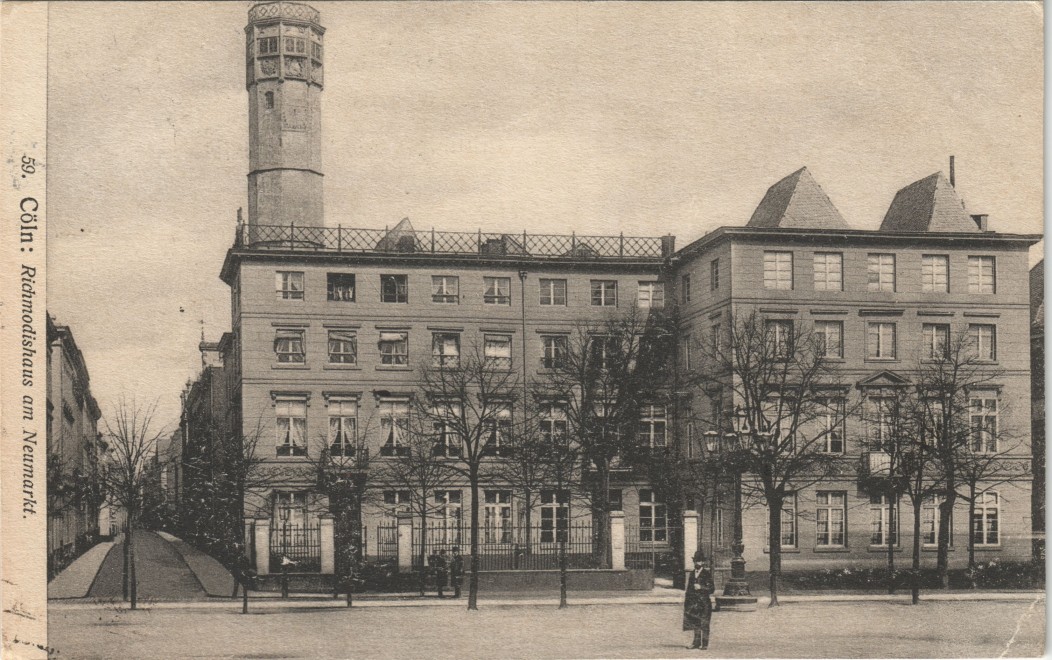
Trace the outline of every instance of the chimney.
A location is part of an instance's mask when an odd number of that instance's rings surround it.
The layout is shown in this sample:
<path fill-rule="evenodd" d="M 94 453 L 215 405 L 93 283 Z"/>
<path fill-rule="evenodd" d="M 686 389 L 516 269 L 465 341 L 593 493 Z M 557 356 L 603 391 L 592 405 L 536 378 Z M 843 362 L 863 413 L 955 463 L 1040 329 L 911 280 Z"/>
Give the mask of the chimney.
<path fill-rule="evenodd" d="M 972 219 L 980 230 L 984 232 L 990 231 L 988 228 L 988 214 L 971 214 Z"/>
<path fill-rule="evenodd" d="M 949 158 L 949 180 L 951 187 L 955 187 L 955 156 L 951 155 Z"/>

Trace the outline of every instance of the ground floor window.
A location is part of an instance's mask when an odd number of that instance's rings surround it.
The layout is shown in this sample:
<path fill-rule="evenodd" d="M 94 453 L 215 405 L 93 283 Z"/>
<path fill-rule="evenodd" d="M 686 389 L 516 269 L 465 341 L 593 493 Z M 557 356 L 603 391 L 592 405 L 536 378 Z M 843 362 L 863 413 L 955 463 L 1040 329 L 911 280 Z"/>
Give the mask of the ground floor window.
<path fill-rule="evenodd" d="M 461 543 L 462 500 L 460 490 L 441 490 L 434 493 L 434 506 L 436 511 L 434 521 L 434 528 L 436 532 L 435 541 L 439 543 Z"/>
<path fill-rule="evenodd" d="M 942 500 L 939 498 L 927 498 L 922 502 L 921 517 L 921 536 L 922 544 L 926 546 L 936 546 L 938 542 L 938 536 L 940 521 L 940 505 Z M 951 513 L 950 523 L 949 527 L 951 531 L 949 538 L 951 546 L 953 543 L 953 536 L 952 532 L 953 526 Z"/>
<path fill-rule="evenodd" d="M 846 493 L 840 492 L 819 491 L 816 495 L 816 546 L 823 547 L 841 547 L 845 545 L 846 533 Z"/>
<path fill-rule="evenodd" d="M 498 543 L 512 543 L 512 520 L 511 491 L 503 490 L 485 490 L 484 498 L 483 542 L 491 544 Z"/>
<path fill-rule="evenodd" d="M 398 513 L 411 511 L 410 504 L 411 493 L 407 490 L 386 490 L 382 493 L 384 505 L 382 516 L 382 526 L 396 525 Z"/>
<path fill-rule="evenodd" d="M 797 519 L 796 494 L 788 494 L 783 501 L 782 506 L 780 532 L 782 548 L 795 548 L 797 545 Z M 768 508 L 767 515 L 767 523 L 765 539 L 769 547 L 770 545 L 771 534 L 770 523 L 770 513 Z"/>
<path fill-rule="evenodd" d="M 992 491 L 988 491 L 977 495 L 972 520 L 972 536 L 975 546 L 999 545 L 999 493 Z"/>
<path fill-rule="evenodd" d="M 568 490 L 542 490 L 540 496 L 541 532 L 541 542 L 545 543 L 569 541 L 569 531 L 570 497 Z"/>
<path fill-rule="evenodd" d="M 639 496 L 640 541 L 647 542 L 668 542 L 667 512 L 663 497 L 651 489 L 640 489 Z"/>
<path fill-rule="evenodd" d="M 277 491 L 273 495 L 273 516 L 274 524 L 280 527 L 305 527 L 307 519 L 307 493 L 302 491 L 297 492 Z"/>
<path fill-rule="evenodd" d="M 873 495 L 870 499 L 870 512 L 871 530 L 870 545 L 877 546 L 887 546 L 890 538 L 891 545 L 898 545 L 898 534 L 900 527 L 899 507 L 897 501 L 893 508 L 889 505 L 887 496 L 881 495 Z"/>

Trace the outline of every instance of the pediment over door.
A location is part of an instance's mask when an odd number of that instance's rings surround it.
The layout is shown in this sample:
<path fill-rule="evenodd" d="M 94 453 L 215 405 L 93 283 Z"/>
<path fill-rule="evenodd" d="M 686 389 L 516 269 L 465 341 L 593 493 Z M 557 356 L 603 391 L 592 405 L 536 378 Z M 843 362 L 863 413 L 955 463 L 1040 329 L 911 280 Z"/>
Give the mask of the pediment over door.
<path fill-rule="evenodd" d="M 884 370 L 870 376 L 858 382 L 857 387 L 861 389 L 868 388 L 897 387 L 903 387 L 911 384 L 908 379 L 892 371 Z"/>

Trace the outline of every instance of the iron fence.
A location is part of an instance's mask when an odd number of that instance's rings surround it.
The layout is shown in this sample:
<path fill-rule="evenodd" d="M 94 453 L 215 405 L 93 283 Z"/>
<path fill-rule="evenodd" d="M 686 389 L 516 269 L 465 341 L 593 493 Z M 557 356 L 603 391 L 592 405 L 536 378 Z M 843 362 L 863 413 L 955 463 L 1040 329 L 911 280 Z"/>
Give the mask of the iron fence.
<path fill-rule="evenodd" d="M 270 542 L 270 561 L 271 571 L 277 572 L 281 571 L 286 559 L 294 563 L 287 565 L 287 571 L 292 572 L 320 572 L 320 530 L 318 526 L 303 526 L 287 524 L 272 527 Z"/>
<path fill-rule="evenodd" d="M 520 234 L 478 232 L 449 232 L 365 228 L 243 224 L 239 226 L 235 238 L 235 247 L 316 251 L 410 253 L 453 255 L 475 255 L 483 257 L 510 256 L 583 259 L 634 258 L 659 259 L 672 255 L 674 245 L 673 237 L 601 236 L 530 234 L 524 231 Z"/>
<path fill-rule="evenodd" d="M 674 526 L 656 527 L 649 525 L 625 524 L 625 564 L 628 569 L 658 569 L 672 562 L 675 547 L 682 547 L 682 528 Z"/>
<path fill-rule="evenodd" d="M 376 558 L 382 561 L 391 560 L 397 560 L 398 552 L 398 531 L 397 524 L 393 523 L 389 524 L 381 524 L 376 527 Z"/>
<path fill-rule="evenodd" d="M 558 570 L 560 546 L 565 545 L 568 567 L 573 568 L 599 568 L 601 554 L 597 551 L 591 523 L 585 522 L 547 526 L 542 524 L 530 527 L 506 525 L 500 526 L 480 526 L 478 552 L 480 570 Z M 413 567 L 420 568 L 422 543 L 425 564 L 430 555 L 446 549 L 448 556 L 454 546 L 459 546 L 466 558 L 470 553 L 470 528 L 466 526 L 435 526 L 423 531 L 417 527 L 413 531 Z"/>

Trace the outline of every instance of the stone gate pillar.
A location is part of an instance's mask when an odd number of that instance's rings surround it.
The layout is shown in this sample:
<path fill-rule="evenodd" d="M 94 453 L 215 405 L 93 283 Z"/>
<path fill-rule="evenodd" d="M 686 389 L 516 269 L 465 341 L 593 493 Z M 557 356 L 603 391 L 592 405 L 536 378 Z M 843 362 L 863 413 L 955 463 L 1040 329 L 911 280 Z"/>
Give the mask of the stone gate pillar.
<path fill-rule="evenodd" d="M 270 518 L 257 518 L 255 521 L 255 562 L 257 574 L 261 576 L 269 574 L 270 558 Z"/>
<path fill-rule="evenodd" d="M 330 514 L 324 514 L 319 517 L 320 573 L 330 575 L 335 573 L 334 517 Z"/>
<path fill-rule="evenodd" d="M 625 570 L 625 536 L 624 511 L 609 511 L 610 527 L 611 549 L 611 568 L 614 570 Z"/>
<path fill-rule="evenodd" d="M 398 566 L 399 572 L 410 572 L 412 569 L 413 545 L 412 513 L 408 512 L 397 512 L 397 548 Z"/>
<path fill-rule="evenodd" d="M 692 510 L 687 510 L 682 513 L 683 523 L 683 570 L 688 572 L 693 570 L 693 557 L 698 549 L 698 532 L 699 516 L 697 512 Z"/>

